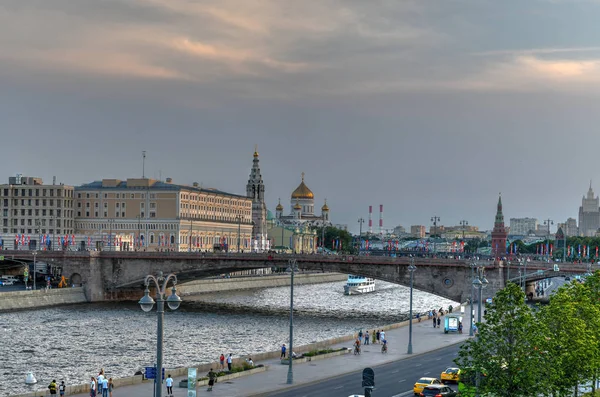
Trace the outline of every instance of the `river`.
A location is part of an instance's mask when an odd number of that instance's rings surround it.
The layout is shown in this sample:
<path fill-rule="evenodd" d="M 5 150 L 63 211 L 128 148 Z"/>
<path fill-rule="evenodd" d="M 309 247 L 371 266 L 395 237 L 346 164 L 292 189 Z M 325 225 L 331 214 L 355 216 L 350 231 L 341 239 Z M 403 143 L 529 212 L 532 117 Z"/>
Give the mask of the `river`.
<path fill-rule="evenodd" d="M 33 389 L 44 389 L 52 379 L 70 384 L 81 384 L 103 367 L 109 377 L 132 376 L 138 369 L 154 364 L 156 351 L 156 312 L 144 313 L 135 302 L 126 303 L 86 304 L 0 314 L 0 331 L 2 335 L 0 347 L 0 395 L 24 393 Z M 164 363 L 166 369 L 215 361 L 221 353 L 243 356 L 275 350 L 288 341 L 289 329 L 289 286 L 245 291 L 214 293 L 186 297 L 178 311 L 165 310 Z M 331 283 L 295 286 L 294 344 L 301 345 L 353 333 L 361 329 L 369 329 L 406 319 L 409 308 L 409 288 L 377 281 L 377 291 L 367 295 L 343 296 L 343 282 Z M 414 290 L 414 311 L 423 313 L 431 309 L 458 304 L 448 300 Z M 39 383 L 31 387 L 24 384 L 25 374 L 32 370 Z"/>

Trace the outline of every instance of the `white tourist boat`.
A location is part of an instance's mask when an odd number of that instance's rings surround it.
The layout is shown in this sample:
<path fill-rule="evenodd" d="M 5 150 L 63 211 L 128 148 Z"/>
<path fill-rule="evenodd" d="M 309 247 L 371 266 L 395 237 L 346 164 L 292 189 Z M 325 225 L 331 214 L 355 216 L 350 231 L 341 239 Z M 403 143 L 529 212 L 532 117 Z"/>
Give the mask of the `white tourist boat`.
<path fill-rule="evenodd" d="M 351 295 L 362 294 L 376 291 L 375 290 L 375 283 L 374 279 L 361 276 L 353 275 L 349 275 L 348 278 L 347 283 L 344 287 L 344 295 Z"/>

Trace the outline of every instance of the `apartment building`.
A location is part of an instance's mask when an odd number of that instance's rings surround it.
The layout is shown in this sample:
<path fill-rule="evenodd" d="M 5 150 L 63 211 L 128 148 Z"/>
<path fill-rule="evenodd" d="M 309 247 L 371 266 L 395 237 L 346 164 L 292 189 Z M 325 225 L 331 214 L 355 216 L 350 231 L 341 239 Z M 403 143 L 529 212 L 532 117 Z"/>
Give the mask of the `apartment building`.
<path fill-rule="evenodd" d="M 40 243 L 40 235 L 46 235 L 50 241 L 55 242 L 55 236 L 73 235 L 74 231 L 74 187 L 61 184 L 56 184 L 55 179 L 51 185 L 44 185 L 42 178 L 23 176 L 18 174 L 14 177 L 9 177 L 8 184 L 0 185 L 0 205 L 2 238 L 5 248 L 13 248 L 15 239 L 19 236 L 19 241 L 32 248 L 39 247 Z"/>

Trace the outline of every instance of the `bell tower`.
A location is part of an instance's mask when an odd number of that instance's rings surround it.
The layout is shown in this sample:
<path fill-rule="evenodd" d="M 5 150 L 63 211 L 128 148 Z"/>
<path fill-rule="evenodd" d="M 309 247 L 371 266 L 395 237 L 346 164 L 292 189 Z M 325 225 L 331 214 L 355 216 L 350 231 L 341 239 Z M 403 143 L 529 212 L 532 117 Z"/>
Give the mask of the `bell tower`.
<path fill-rule="evenodd" d="M 265 188 L 259 165 L 259 156 L 256 145 L 253 157 L 253 163 L 246 189 L 247 197 L 252 199 L 252 211 L 253 233 L 253 239 L 257 240 L 258 248 L 260 249 L 264 249 L 267 237 L 267 228 L 266 224 L 267 212 L 264 197 Z"/>
<path fill-rule="evenodd" d="M 497 259 L 502 257 L 506 255 L 506 245 L 508 233 L 507 232 L 504 223 L 504 219 L 502 207 L 501 195 L 500 194 L 497 206 L 497 211 L 495 219 L 494 228 L 491 234 L 492 240 L 491 244 L 491 248 L 492 256 Z"/>

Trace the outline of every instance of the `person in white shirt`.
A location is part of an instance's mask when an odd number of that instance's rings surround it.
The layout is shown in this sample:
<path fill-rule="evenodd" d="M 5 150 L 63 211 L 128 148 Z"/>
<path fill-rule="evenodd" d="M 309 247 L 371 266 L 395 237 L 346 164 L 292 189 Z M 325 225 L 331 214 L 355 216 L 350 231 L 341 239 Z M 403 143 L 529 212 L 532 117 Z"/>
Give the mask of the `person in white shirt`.
<path fill-rule="evenodd" d="M 382 330 L 380 333 L 380 340 L 384 340 L 385 338 L 385 332 Z"/>
<path fill-rule="evenodd" d="M 96 378 L 92 377 L 91 376 L 90 391 L 90 397 L 96 397 Z"/>
<path fill-rule="evenodd" d="M 173 384 L 173 380 L 170 373 L 168 376 L 165 382 L 167 390 L 167 396 L 172 396 L 173 394 L 172 388 Z"/>
<path fill-rule="evenodd" d="M 246 363 L 252 367 L 254 367 L 254 363 L 251 357 L 249 357 L 246 361 Z"/>

